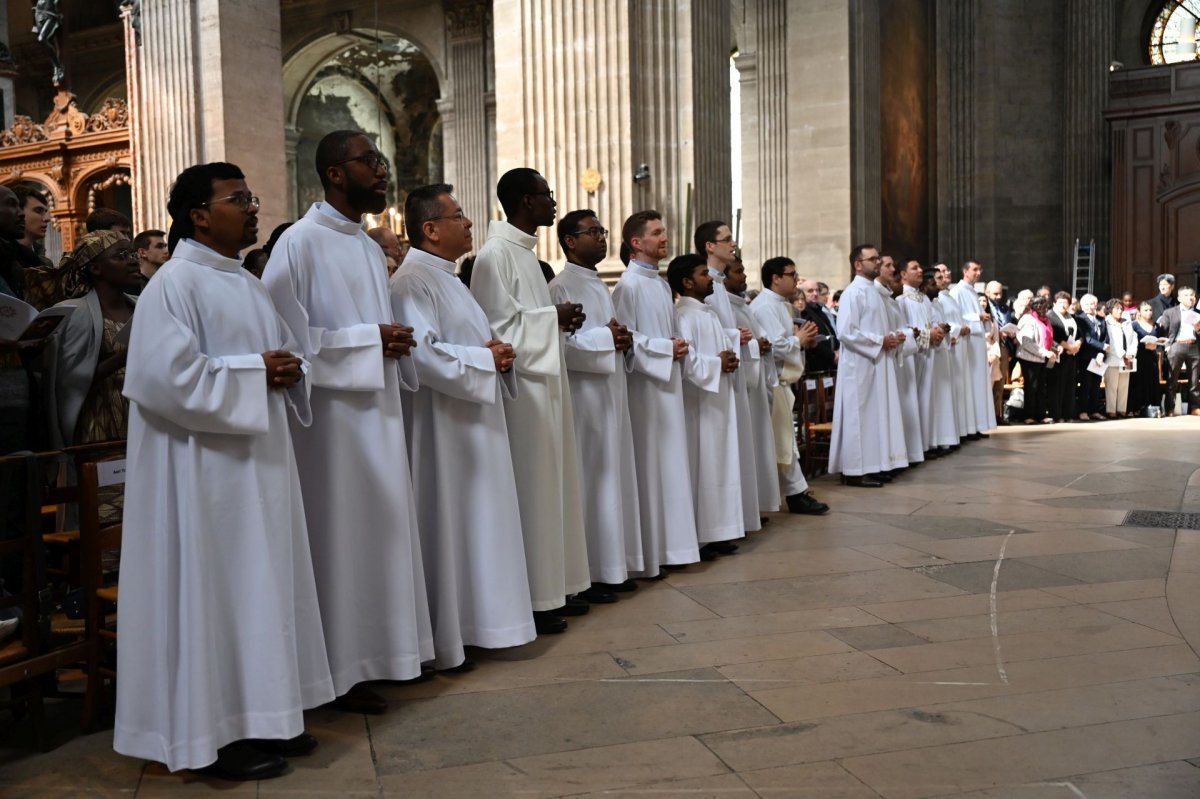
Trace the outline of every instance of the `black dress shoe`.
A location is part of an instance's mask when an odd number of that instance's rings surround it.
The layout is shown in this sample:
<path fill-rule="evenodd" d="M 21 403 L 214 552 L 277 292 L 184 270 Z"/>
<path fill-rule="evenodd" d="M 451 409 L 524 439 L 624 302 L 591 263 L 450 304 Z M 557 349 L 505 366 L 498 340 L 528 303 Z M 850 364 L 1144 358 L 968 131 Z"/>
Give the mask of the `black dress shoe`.
<path fill-rule="evenodd" d="M 699 552 L 701 561 L 706 562 L 710 562 L 715 560 L 720 556 L 716 551 L 709 548 L 706 544 L 700 548 Z"/>
<path fill-rule="evenodd" d="M 268 754 L 286 758 L 304 756 L 310 754 L 319 745 L 316 737 L 306 732 L 289 739 L 248 739 L 244 742 L 253 746 L 260 751 Z"/>
<path fill-rule="evenodd" d="M 287 761 L 278 755 L 269 754 L 260 750 L 249 741 L 242 740 L 234 742 L 218 749 L 216 761 L 208 766 L 197 770 L 199 773 L 225 780 L 238 782 L 269 779 L 283 774 L 287 768 Z"/>
<path fill-rule="evenodd" d="M 535 630 L 538 635 L 555 634 L 560 634 L 567 630 L 568 625 L 565 619 L 549 611 L 533 611 L 533 615 L 535 624 Z"/>
<path fill-rule="evenodd" d="M 760 517 L 760 526 L 764 526 L 769 522 L 769 518 L 767 517 Z"/>
<path fill-rule="evenodd" d="M 597 584 L 593 584 L 586 590 L 579 593 L 577 597 L 591 604 L 610 604 L 615 603 L 619 600 L 615 592 L 604 588 Z"/>
<path fill-rule="evenodd" d="M 662 569 L 669 571 L 681 571 L 687 568 L 687 564 L 663 564 Z"/>
<path fill-rule="evenodd" d="M 564 605 L 549 611 L 552 615 L 562 617 L 579 616 L 586 615 L 590 610 L 591 605 L 585 600 L 572 597 L 567 597 Z"/>
<path fill-rule="evenodd" d="M 881 472 L 868 475 L 877 481 L 884 484 L 891 483 L 894 478 L 887 472 Z"/>
<path fill-rule="evenodd" d="M 368 688 L 364 684 L 360 683 L 354 686 L 345 694 L 335 699 L 333 704 L 335 708 L 344 712 L 359 714 L 382 715 L 387 711 L 388 705 L 386 699 Z"/>
<path fill-rule="evenodd" d="M 875 478 L 873 475 L 842 475 L 842 483 L 847 486 L 873 488 L 882 487 L 883 483 Z"/>
<path fill-rule="evenodd" d="M 601 590 L 617 593 L 624 593 L 636 591 L 638 586 L 633 579 L 628 579 L 623 582 L 618 584 L 606 583 L 597 583 L 593 584 L 593 588 L 599 587 Z"/>
<path fill-rule="evenodd" d="M 740 547 L 732 541 L 720 541 L 707 544 L 706 547 L 722 555 L 728 555 L 736 553 Z"/>
<path fill-rule="evenodd" d="M 443 673 L 450 674 L 458 674 L 467 673 L 474 670 L 477 664 L 473 659 L 466 657 L 463 662 L 456 666 L 439 670 Z"/>
<path fill-rule="evenodd" d="M 821 515 L 829 511 L 829 506 L 817 500 L 808 492 L 786 496 L 786 500 L 789 512 L 793 513 L 815 515 Z"/>

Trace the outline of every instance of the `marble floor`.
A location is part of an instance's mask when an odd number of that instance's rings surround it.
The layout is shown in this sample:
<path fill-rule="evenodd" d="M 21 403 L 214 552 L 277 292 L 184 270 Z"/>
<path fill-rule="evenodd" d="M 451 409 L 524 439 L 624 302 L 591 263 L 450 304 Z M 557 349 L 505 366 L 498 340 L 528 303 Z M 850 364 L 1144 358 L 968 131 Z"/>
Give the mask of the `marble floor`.
<path fill-rule="evenodd" d="M 733 556 L 691 567 L 572 621 L 570 630 L 516 650 L 476 654 L 478 670 L 417 685 L 381 687 L 394 705 L 383 717 L 351 716 L 323 709 L 308 714 L 308 726 L 322 746 L 280 779 L 234 786 L 113 755 L 110 730 L 80 737 L 73 702 L 54 715 L 64 742 L 48 754 L 0 748 L 0 797 L 54 797 L 512 797 L 902 799 L 1197 799 L 1200 781 L 1200 531 L 1122 526 L 1127 510 L 1200 511 L 1200 426 L 1191 418 L 1004 429 L 950 457 L 918 467 L 883 489 L 844 488 L 825 477 L 813 487 L 835 510 L 823 519 L 776 515 Z"/>

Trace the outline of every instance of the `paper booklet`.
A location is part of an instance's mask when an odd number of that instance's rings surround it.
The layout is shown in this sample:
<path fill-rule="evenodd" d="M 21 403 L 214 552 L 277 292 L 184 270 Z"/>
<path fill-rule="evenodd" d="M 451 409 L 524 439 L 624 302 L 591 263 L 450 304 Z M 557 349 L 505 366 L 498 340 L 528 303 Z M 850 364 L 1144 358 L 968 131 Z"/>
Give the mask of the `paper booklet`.
<path fill-rule="evenodd" d="M 1181 324 L 1189 325 L 1193 327 L 1198 324 L 1200 324 L 1200 313 L 1197 313 L 1193 308 L 1188 310 L 1181 310 Z"/>
<path fill-rule="evenodd" d="M 1148 335 L 1141 338 L 1142 343 L 1148 345 L 1157 345 L 1163 341 L 1159 338 L 1152 335 Z"/>
<path fill-rule="evenodd" d="M 999 329 L 999 332 L 1003 334 L 1016 335 L 1018 331 L 1018 328 L 1016 324 L 1010 322 L 1006 324 Z"/>
<path fill-rule="evenodd" d="M 0 342 L 12 343 L 17 342 L 32 343 L 48 338 L 62 322 L 76 310 L 76 306 L 55 306 L 39 313 L 36 308 L 12 296 L 0 294 Z"/>
<path fill-rule="evenodd" d="M 1105 374 L 1106 368 L 1104 364 L 1104 357 L 1102 353 L 1096 358 L 1089 361 L 1087 367 L 1087 371 L 1097 375 L 1102 376 Z"/>

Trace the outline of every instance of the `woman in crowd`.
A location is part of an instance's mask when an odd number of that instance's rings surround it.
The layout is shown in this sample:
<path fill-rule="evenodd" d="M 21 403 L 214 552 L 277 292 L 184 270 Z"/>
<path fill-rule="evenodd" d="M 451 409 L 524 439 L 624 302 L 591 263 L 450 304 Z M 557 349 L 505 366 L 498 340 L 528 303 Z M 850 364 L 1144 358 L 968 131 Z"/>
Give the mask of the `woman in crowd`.
<path fill-rule="evenodd" d="M 1075 419 L 1075 397 L 1077 382 L 1077 364 L 1076 355 L 1081 347 L 1077 321 L 1068 311 L 1073 298 L 1068 292 L 1061 291 L 1054 295 L 1053 308 L 1046 316 L 1052 328 L 1054 341 L 1059 357 L 1054 369 L 1049 371 L 1048 401 L 1049 415 L 1059 422 Z"/>
<path fill-rule="evenodd" d="M 1104 304 L 1104 316 L 1107 324 L 1109 349 L 1105 354 L 1106 371 L 1104 376 L 1106 415 L 1108 419 L 1123 418 L 1126 414 L 1126 409 L 1131 371 L 1134 366 L 1138 340 L 1129 321 L 1123 318 L 1123 301 L 1114 298 Z"/>
<path fill-rule="evenodd" d="M 1140 414 L 1149 406 L 1161 406 L 1163 389 L 1159 381 L 1159 348 L 1156 340 L 1161 334 L 1155 323 L 1153 306 L 1148 302 L 1142 302 L 1138 309 L 1138 316 L 1132 324 L 1132 329 L 1138 341 L 1135 360 L 1136 370 L 1131 377 L 1126 412 L 1130 415 Z"/>
<path fill-rule="evenodd" d="M 128 402 L 122 395 L 128 336 L 121 332 L 132 320 L 136 299 L 125 293 L 137 285 L 140 263 L 130 241 L 120 234 L 108 230 L 88 233 L 60 264 L 66 303 L 78 306 L 47 346 L 45 385 L 51 445 L 57 448 L 84 443 L 125 439 L 127 429 Z"/>
<path fill-rule="evenodd" d="M 1024 406 L 1025 424 L 1033 424 L 1040 420 L 1045 425 L 1054 421 L 1048 406 L 1048 379 L 1047 370 L 1052 367 L 1057 357 L 1051 328 L 1045 317 L 1049 306 L 1048 299 L 1037 295 L 1029 301 L 1028 311 L 1018 321 L 1018 356 L 1024 377 Z"/>

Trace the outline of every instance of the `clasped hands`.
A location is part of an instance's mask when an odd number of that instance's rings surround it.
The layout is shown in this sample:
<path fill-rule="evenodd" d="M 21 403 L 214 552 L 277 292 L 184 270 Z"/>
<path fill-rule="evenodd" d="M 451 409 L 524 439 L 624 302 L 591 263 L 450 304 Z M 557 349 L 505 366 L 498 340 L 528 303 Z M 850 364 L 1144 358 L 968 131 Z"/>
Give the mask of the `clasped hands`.
<path fill-rule="evenodd" d="M 514 350 L 511 345 L 496 339 L 487 341 L 484 346 L 491 350 L 494 359 L 496 370 L 501 373 L 507 373 L 512 369 L 516 355 Z"/>
<path fill-rule="evenodd" d="M 882 343 L 884 351 L 890 351 L 898 347 L 907 339 L 903 332 L 896 332 L 885 335 Z"/>
<path fill-rule="evenodd" d="M 731 350 L 721 351 L 720 356 L 723 373 L 731 373 L 736 371 L 739 366 L 739 360 L 736 354 Z"/>
<path fill-rule="evenodd" d="M 562 331 L 568 333 L 573 333 L 581 327 L 586 318 L 581 304 L 568 302 L 558 304 L 554 307 L 557 309 L 559 326 Z"/>
<path fill-rule="evenodd" d="M 285 350 L 276 350 L 267 352 L 261 354 L 266 367 L 266 378 L 269 389 L 287 389 L 295 385 L 303 377 L 302 363 L 300 358 Z"/>
<path fill-rule="evenodd" d="M 394 322 L 392 324 L 379 324 L 383 350 L 383 356 L 389 358 L 398 358 L 410 355 L 411 349 L 417 345 L 413 336 L 413 328 Z"/>

